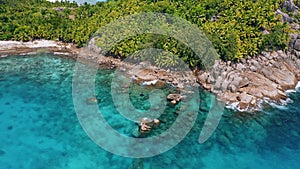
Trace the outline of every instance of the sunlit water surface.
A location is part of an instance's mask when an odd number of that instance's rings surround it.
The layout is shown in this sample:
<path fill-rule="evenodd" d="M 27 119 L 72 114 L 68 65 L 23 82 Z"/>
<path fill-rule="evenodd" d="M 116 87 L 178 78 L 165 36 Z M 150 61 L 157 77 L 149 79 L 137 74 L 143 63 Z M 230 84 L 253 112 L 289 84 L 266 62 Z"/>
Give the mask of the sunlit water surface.
<path fill-rule="evenodd" d="M 105 151 L 94 143 L 85 133 L 78 121 L 72 99 L 72 83 L 74 60 L 47 54 L 40 54 L 28 56 L 12 56 L 0 59 L 0 168 L 9 169 L 19 169 L 23 168 L 34 169 L 54 168 L 77 169 L 138 168 L 154 169 L 167 168 L 197 169 L 204 168 L 216 169 L 233 168 L 241 169 L 245 168 L 284 169 L 290 169 L 300 168 L 300 92 L 290 93 L 291 102 L 287 106 L 267 107 L 262 111 L 252 115 L 244 113 L 226 110 L 217 129 L 209 140 L 202 144 L 197 141 L 210 105 L 209 94 L 202 91 L 200 92 L 201 102 L 197 120 L 193 128 L 181 143 L 165 153 L 154 157 L 142 159 L 134 159 L 118 156 Z M 111 81 L 114 71 L 110 70 L 99 70 L 96 79 L 96 97 L 102 99 L 98 104 L 102 114 L 113 127 L 121 133 L 129 135 L 136 128 L 136 124 L 122 117 L 115 108 L 111 95 Z M 149 104 L 147 100 L 147 89 L 136 85 L 132 93 L 131 101 L 139 108 L 146 109 Z M 166 112 L 167 116 L 161 117 L 161 121 L 175 120 L 174 108 L 168 106 Z M 163 90 L 167 93 L 174 89 L 167 88 Z"/>

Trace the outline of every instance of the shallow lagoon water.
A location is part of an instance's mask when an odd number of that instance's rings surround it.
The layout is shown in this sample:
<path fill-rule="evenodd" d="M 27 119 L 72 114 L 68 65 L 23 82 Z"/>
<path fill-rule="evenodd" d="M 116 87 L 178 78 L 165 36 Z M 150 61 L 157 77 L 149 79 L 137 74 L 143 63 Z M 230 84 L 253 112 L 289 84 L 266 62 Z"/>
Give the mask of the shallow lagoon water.
<path fill-rule="evenodd" d="M 172 149 L 158 156 L 142 159 L 133 159 L 114 155 L 104 150 L 94 143 L 85 133 L 78 121 L 72 99 L 72 83 L 74 60 L 63 58 L 48 54 L 24 56 L 12 56 L 0 59 L 0 167 L 7 169 L 11 168 L 15 169 L 26 168 L 30 169 L 47 168 L 81 169 L 110 168 L 128 168 L 134 166 L 154 169 L 167 168 L 193 168 L 197 169 L 202 168 L 214 169 L 229 168 L 252 168 L 277 169 L 300 168 L 300 91 L 290 93 L 291 101 L 284 107 L 269 106 L 253 115 L 226 109 L 218 127 L 212 136 L 203 144 L 198 143 L 198 138 L 210 105 L 209 94 L 203 91 L 200 92 L 201 105 L 196 123 L 185 139 Z M 99 107 L 105 118 L 115 129 L 124 134 L 129 135 L 136 126 L 133 122 L 123 118 L 115 108 L 110 95 L 110 87 L 113 70 L 99 70 L 96 79 L 96 97 L 101 97 Z M 133 93 L 131 100 L 138 108 L 145 109 L 149 106 L 147 99 L 147 94 L 139 95 L 140 91 L 146 93 L 145 89 L 136 86 L 137 93 Z M 163 117 L 169 120 L 177 117 L 170 112 L 170 117 Z M 170 106 L 166 111 L 175 111 Z M 173 89 L 166 88 L 166 92 Z"/>

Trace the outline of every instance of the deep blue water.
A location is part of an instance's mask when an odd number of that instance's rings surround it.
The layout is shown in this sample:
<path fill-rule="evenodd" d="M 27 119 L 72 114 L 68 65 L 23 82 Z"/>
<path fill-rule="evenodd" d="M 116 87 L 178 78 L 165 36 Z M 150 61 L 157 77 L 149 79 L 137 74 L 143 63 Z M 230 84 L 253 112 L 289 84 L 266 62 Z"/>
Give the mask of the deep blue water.
<path fill-rule="evenodd" d="M 201 91 L 200 95 L 201 105 L 196 123 L 185 139 L 172 149 L 158 156 L 142 159 L 133 159 L 114 155 L 104 150 L 94 143 L 85 133 L 78 121 L 72 99 L 72 80 L 75 61 L 47 54 L 26 56 L 13 56 L 0 59 L 0 168 L 9 169 L 9 168 L 18 169 L 24 168 L 33 169 L 51 168 L 78 169 L 113 168 L 117 169 L 137 166 L 151 169 L 170 168 L 194 169 L 207 168 L 213 169 L 234 168 L 242 169 L 250 168 L 279 169 L 300 168 L 300 92 L 295 92 L 290 94 L 291 101 L 285 106 L 267 106 L 264 110 L 251 115 L 226 109 L 217 129 L 209 140 L 202 144 L 197 141 L 206 116 L 209 105 L 209 94 Z M 102 97 L 99 106 L 102 114 L 114 128 L 121 133 L 129 135 L 136 126 L 133 122 L 122 118 L 114 106 L 110 93 L 110 87 L 113 71 L 109 70 L 99 70 L 96 79 L 96 97 Z M 134 89 L 130 99 L 138 109 L 146 109 L 150 106 L 147 100 L 147 90 L 139 86 L 133 86 Z M 166 112 L 169 113 L 168 117 L 161 117 L 172 121 L 176 116 L 172 107 L 166 107 Z M 165 88 L 166 93 L 173 89 Z M 168 123 L 162 123 L 162 127 Z M 145 94 L 140 95 L 141 91 Z"/>

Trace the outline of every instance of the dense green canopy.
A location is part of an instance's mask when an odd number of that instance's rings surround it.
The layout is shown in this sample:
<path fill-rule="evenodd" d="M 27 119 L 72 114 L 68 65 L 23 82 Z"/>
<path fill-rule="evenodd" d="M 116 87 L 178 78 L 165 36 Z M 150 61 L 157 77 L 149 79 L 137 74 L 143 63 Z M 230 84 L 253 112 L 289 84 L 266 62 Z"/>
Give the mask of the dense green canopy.
<path fill-rule="evenodd" d="M 105 2 L 99 2 L 95 5 L 85 4 L 79 6 L 75 3 L 62 2 L 51 3 L 44 0 L 0 0 L 0 40 L 18 40 L 27 41 L 35 39 L 58 39 L 64 42 L 71 42 L 83 47 L 91 36 L 95 34 L 99 28 L 113 21 L 119 17 L 144 12 L 152 12 L 167 13 L 187 20 L 194 24 L 208 36 L 217 51 L 223 60 L 238 60 L 256 55 L 261 51 L 267 48 L 271 48 L 286 49 L 288 41 L 289 25 L 280 21 L 280 17 L 275 15 L 275 11 L 283 0 L 247 0 L 243 1 L 229 0 L 129 0 L 113 0 Z M 138 50 L 151 47 L 164 49 L 177 55 L 182 58 L 192 66 L 197 66 L 201 65 L 201 61 L 197 60 L 193 51 L 181 42 L 173 38 L 162 36 L 156 36 L 152 34 L 144 34 L 124 40 L 111 49 L 109 53 L 124 58 Z M 269 34 L 263 34 L 263 32 L 269 32 Z"/>

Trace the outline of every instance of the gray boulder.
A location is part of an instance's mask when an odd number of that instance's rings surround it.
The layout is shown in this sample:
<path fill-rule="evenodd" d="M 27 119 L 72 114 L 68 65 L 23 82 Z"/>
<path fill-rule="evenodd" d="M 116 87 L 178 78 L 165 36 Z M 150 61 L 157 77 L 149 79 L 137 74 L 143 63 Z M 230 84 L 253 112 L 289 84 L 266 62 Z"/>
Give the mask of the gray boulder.
<path fill-rule="evenodd" d="M 250 65 L 250 70 L 254 72 L 258 71 L 257 70 L 257 68 L 256 67 L 252 65 L 251 67 Z"/>
<path fill-rule="evenodd" d="M 245 69 L 245 65 L 241 64 L 243 63 L 238 63 L 236 67 L 237 70 L 243 71 Z"/>
<path fill-rule="evenodd" d="M 221 87 L 221 83 L 222 85 L 223 80 L 221 76 L 220 75 L 217 79 L 215 84 L 214 87 L 215 90 L 219 90 Z"/>
<path fill-rule="evenodd" d="M 242 88 L 248 86 L 250 82 L 248 78 L 246 77 L 244 78 L 243 78 L 239 86 L 239 88 Z"/>
<path fill-rule="evenodd" d="M 288 22 L 291 23 L 295 20 L 287 14 L 283 12 L 279 9 L 276 10 L 276 15 L 281 15 L 283 19 L 284 22 Z"/>
<path fill-rule="evenodd" d="M 258 61 L 254 60 L 252 60 L 252 64 L 255 68 L 256 66 L 256 69 L 260 69 L 261 67 L 261 66 Z"/>
<path fill-rule="evenodd" d="M 300 39 L 298 39 L 295 41 L 294 48 L 295 49 L 298 51 L 300 51 Z"/>
<path fill-rule="evenodd" d="M 241 82 L 242 82 L 243 78 L 237 75 L 235 75 L 231 83 L 231 85 L 233 85 L 237 87 L 240 86 Z"/>
<path fill-rule="evenodd" d="M 221 89 L 222 91 L 226 91 L 229 84 L 229 83 L 226 79 L 221 85 Z"/>
<path fill-rule="evenodd" d="M 235 93 L 237 91 L 237 87 L 235 85 L 231 84 L 229 86 L 229 90 L 233 93 Z"/>
<path fill-rule="evenodd" d="M 281 9 L 284 8 L 289 12 L 294 12 L 300 9 L 294 4 L 293 0 L 285 0 L 280 7 Z"/>
<path fill-rule="evenodd" d="M 215 83 L 215 80 L 213 76 L 208 76 L 207 81 L 210 85 L 211 84 Z"/>
<path fill-rule="evenodd" d="M 261 72 L 264 76 L 268 78 L 269 77 L 272 75 L 272 71 L 269 70 L 271 69 L 263 68 L 261 71 Z"/>

